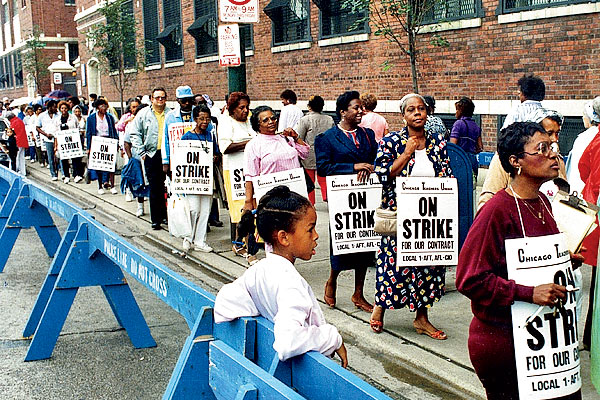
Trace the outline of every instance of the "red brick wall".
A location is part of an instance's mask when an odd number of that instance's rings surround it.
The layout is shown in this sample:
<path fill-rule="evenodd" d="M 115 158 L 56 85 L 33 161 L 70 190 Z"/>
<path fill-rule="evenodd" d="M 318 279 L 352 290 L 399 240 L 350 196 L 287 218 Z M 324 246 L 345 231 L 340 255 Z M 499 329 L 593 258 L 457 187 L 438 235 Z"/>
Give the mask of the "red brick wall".
<path fill-rule="evenodd" d="M 420 35 L 421 57 L 419 62 L 420 76 L 420 92 L 433 95 L 439 99 L 457 99 L 464 95 L 477 99 L 515 99 L 516 80 L 525 73 L 533 72 L 542 77 L 547 85 L 547 99 L 576 99 L 591 98 L 598 94 L 600 79 L 599 68 L 600 30 L 595 23 L 598 14 L 590 14 L 498 25 L 495 11 L 499 0 L 483 0 L 484 15 L 481 27 L 442 32 L 449 43 L 448 48 L 438 48 L 429 44 L 431 34 Z M 328 100 L 333 100 L 342 92 L 349 89 L 374 92 L 381 100 L 400 98 L 412 89 L 409 63 L 396 46 L 372 34 L 368 42 L 322 47 L 317 44 L 319 33 L 318 9 L 311 1 L 311 23 L 312 45 L 310 49 L 271 54 L 271 20 L 262 12 L 261 21 L 254 26 L 254 56 L 248 58 L 247 72 L 248 92 L 253 99 L 277 100 L 282 89 L 293 88 L 301 99 L 307 99 L 310 95 L 319 94 Z M 215 63 L 195 64 L 195 40 L 185 32 L 184 37 L 185 66 L 140 73 L 135 87 L 130 94 L 144 92 L 158 84 L 164 85 L 171 96 L 178 85 L 190 84 L 194 90 L 208 93 L 215 99 L 222 99 L 227 90 L 226 71 Z M 192 0 L 183 0 L 183 31 L 193 22 Z M 103 86 L 103 92 L 111 99 L 116 98 L 107 81 Z M 494 127 L 491 131 L 495 136 L 495 117 L 484 118 L 484 123 Z M 134 8 L 139 17 L 139 37 L 143 36 L 141 21 L 141 8 Z M 385 73 L 381 65 L 386 60 L 395 65 Z M 393 124 L 399 123 L 399 116 L 392 116 Z M 269 3 L 264 0 L 262 7 Z"/>

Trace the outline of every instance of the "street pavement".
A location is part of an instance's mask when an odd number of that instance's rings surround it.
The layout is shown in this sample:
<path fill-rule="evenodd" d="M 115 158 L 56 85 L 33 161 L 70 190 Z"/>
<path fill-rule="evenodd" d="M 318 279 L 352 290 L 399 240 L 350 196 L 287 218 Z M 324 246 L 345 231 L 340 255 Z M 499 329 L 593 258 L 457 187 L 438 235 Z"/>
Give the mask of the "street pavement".
<path fill-rule="evenodd" d="M 0 317 L 4 322 L 0 327 L 0 366 L 5 376 L 0 382 L 0 399 L 67 399 L 160 398 L 166 387 L 170 375 L 189 330 L 181 317 L 133 280 L 129 280 L 134 294 L 158 344 L 157 348 L 136 350 L 131 345 L 125 332 L 119 328 L 99 288 L 85 288 L 80 291 L 50 360 L 23 363 L 29 341 L 20 337 L 50 261 L 33 230 L 23 230 L 4 272 L 0 277 Z M 336 308 L 332 309 L 322 302 L 321 306 L 328 322 L 338 327 L 349 349 L 350 370 L 395 399 L 485 399 L 483 388 L 472 369 L 467 350 L 468 327 L 472 317 L 469 300 L 454 290 L 450 290 L 429 312 L 432 323 L 447 333 L 448 341 L 438 341 L 416 333 L 411 325 L 414 315 L 405 309 L 386 312 L 384 332 L 378 335 L 371 331 L 368 324 L 370 315 L 355 308 L 350 299 L 354 286 L 353 271 L 346 271 L 341 274 L 338 284 Z M 105 225 L 169 267 L 214 294 L 225 283 L 242 274 L 247 266 L 245 260 L 232 254 L 228 223 L 222 228 L 212 228 L 207 241 L 216 251 L 208 254 L 196 252 L 184 259 L 176 252 L 181 250 L 181 240 L 170 236 L 165 226 L 160 232 L 151 230 L 149 216 L 135 218 L 136 202 L 125 203 L 124 195 L 97 194 L 97 184 L 51 182 L 48 170 L 36 164 L 27 164 L 29 177 L 86 209 Z M 296 266 L 320 299 L 329 273 L 329 262 L 327 205 L 317 193 L 318 232 L 320 237 L 316 255 L 309 261 L 298 261 Z M 582 351 L 583 400 L 600 398 L 589 380 L 589 351 Z M 375 271 L 373 267 L 368 271 L 365 285 L 367 298 L 372 301 L 375 284 Z M 590 270 L 584 270 L 584 296 L 589 292 Z M 454 287 L 454 273 L 450 268 L 445 278 L 450 289 Z M 221 221 L 228 222 L 227 210 L 221 210 Z M 62 230 L 66 227 L 65 221 L 54 219 Z M 583 316 L 587 311 L 587 297 L 584 297 Z M 579 331 L 583 332 L 583 317 L 579 322 Z"/>

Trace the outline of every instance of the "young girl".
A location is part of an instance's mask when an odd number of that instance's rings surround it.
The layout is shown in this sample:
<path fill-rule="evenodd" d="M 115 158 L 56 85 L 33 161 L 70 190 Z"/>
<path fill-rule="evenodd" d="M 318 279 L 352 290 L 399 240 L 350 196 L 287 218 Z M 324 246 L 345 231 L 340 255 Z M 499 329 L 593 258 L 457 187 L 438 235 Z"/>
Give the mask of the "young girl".
<path fill-rule="evenodd" d="M 337 353 L 342 361 L 342 365 L 345 369 L 348 363 L 346 350 L 340 335 L 335 327 L 326 323 L 321 309 L 310 286 L 293 266 L 297 258 L 308 260 L 314 255 L 318 237 L 316 230 L 316 212 L 309 200 L 283 186 L 279 186 L 271 190 L 261 198 L 256 211 L 257 227 L 259 235 L 273 247 L 273 251 L 267 254 L 265 258 L 249 268 L 240 278 L 222 288 L 217 295 L 214 308 L 214 317 L 216 323 L 234 320 L 240 317 L 261 315 L 274 323 L 275 340 L 273 346 L 282 361 L 309 351 L 317 351 L 327 356 Z"/>

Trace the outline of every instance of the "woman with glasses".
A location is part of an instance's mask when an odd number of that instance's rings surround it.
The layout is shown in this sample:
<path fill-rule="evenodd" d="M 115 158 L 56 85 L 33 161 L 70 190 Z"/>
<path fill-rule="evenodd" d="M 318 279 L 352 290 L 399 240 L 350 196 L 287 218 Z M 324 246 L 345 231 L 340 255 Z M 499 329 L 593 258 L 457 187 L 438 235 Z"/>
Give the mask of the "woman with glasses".
<path fill-rule="evenodd" d="M 457 289 L 471 300 L 471 307 L 474 315 L 469 330 L 468 348 L 472 364 L 487 393 L 488 399 L 519 399 L 514 348 L 511 306 L 516 300 L 551 307 L 566 297 L 566 286 L 552 283 L 552 277 L 548 278 L 548 283 L 537 286 L 525 286 L 508 279 L 505 240 L 550 235 L 560 233 L 552 214 L 550 201 L 538 190 L 543 183 L 557 177 L 559 172 L 558 155 L 552 138 L 541 125 L 531 122 L 516 122 L 501 131 L 498 140 L 498 155 L 503 168 L 512 178 L 507 188 L 496 193 L 478 213 L 461 250 L 457 270 L 456 283 Z M 572 256 L 573 265 L 579 264 L 583 258 L 578 254 Z M 565 398 L 576 399 L 582 396 L 578 393 Z"/>
<path fill-rule="evenodd" d="M 245 163 L 244 168 L 246 195 L 244 206 L 244 210 L 254 210 L 259 200 L 254 198 L 254 188 L 252 179 L 258 176 L 273 173 L 294 169 L 301 167 L 299 159 L 306 159 L 309 153 L 310 146 L 304 142 L 292 128 L 287 128 L 282 132 L 276 132 L 278 119 L 273 110 L 267 106 L 260 106 L 253 110 L 250 120 L 252 127 L 258 134 L 246 145 L 244 156 Z M 254 259 L 248 258 L 249 262 L 254 263 Z"/>
<path fill-rule="evenodd" d="M 115 120 L 113 116 L 107 112 L 108 108 L 108 102 L 104 99 L 98 99 L 95 104 L 97 111 L 89 116 L 87 120 L 86 131 L 88 159 L 89 159 L 92 139 L 94 136 L 103 137 L 114 139 L 118 139 L 118 133 L 115 126 Z M 98 194 L 102 196 L 105 192 L 104 189 L 110 189 L 111 194 L 118 194 L 117 190 L 114 186 L 114 172 L 95 171 L 98 181 Z"/>

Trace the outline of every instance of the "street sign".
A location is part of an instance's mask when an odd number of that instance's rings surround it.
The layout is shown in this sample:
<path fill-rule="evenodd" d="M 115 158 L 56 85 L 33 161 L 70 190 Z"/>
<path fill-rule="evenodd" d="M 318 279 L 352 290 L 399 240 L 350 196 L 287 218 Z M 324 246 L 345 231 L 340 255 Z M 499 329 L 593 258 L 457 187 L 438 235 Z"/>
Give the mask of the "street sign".
<path fill-rule="evenodd" d="M 219 11 L 220 21 L 225 22 L 248 23 L 259 23 L 259 16 L 258 12 L 259 8 L 258 4 L 258 0 L 219 0 Z"/>
<path fill-rule="evenodd" d="M 218 30 L 219 63 L 220 66 L 225 67 L 235 67 L 241 65 L 241 55 L 239 35 L 239 25 L 235 24 L 228 25 L 219 25 Z"/>

